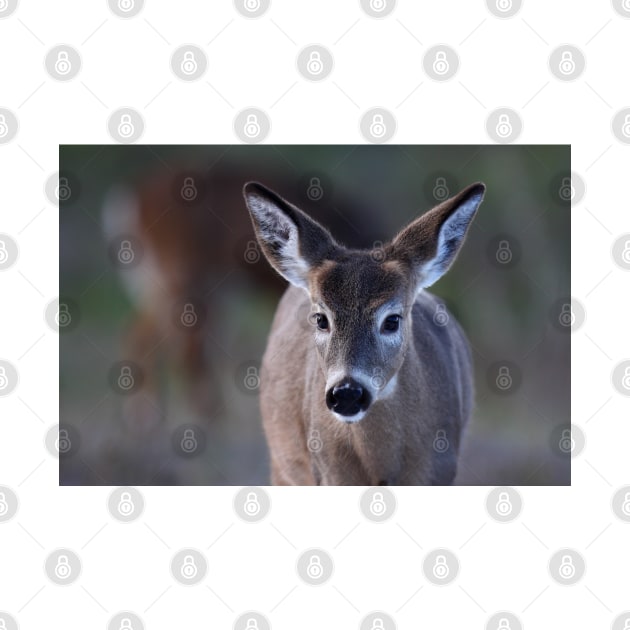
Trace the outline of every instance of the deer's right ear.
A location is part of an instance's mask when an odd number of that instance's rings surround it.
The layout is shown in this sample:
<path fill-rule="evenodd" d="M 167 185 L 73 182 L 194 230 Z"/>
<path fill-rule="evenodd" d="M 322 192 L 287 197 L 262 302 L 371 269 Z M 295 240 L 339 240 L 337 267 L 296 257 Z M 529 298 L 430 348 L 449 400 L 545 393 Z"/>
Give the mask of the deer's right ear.
<path fill-rule="evenodd" d="M 308 290 L 308 272 L 328 257 L 336 245 L 329 232 L 299 209 L 259 183 L 251 182 L 245 185 L 243 191 L 246 203 L 251 216 L 258 243 L 269 262 L 285 279 L 295 286 Z"/>
<path fill-rule="evenodd" d="M 478 208 L 483 199 L 486 186 L 479 182 L 466 188 L 458 194 L 442 203 L 414 221 L 397 235 L 390 247 L 390 256 L 401 259 L 408 263 L 415 277 L 416 285 L 418 289 L 430 286 L 446 272 L 455 259 Z"/>

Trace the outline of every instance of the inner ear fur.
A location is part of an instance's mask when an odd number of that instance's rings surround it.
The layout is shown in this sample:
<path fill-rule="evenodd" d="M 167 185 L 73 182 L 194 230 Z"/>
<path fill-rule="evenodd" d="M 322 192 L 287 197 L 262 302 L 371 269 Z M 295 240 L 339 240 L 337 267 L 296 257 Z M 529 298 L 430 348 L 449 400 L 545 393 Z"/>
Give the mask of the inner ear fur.
<path fill-rule="evenodd" d="M 485 192 L 485 185 L 478 181 L 416 219 L 401 231 L 393 240 L 387 249 L 387 257 L 394 260 L 400 260 L 404 262 L 426 280 L 434 281 L 447 270 L 455 258 Z"/>

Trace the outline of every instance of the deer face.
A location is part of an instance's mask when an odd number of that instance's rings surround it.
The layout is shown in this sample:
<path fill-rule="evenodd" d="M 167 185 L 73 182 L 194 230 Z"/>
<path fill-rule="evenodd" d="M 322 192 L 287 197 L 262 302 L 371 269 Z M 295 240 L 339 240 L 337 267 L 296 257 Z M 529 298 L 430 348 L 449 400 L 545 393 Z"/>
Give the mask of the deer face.
<path fill-rule="evenodd" d="M 376 252 L 349 250 L 335 242 L 325 229 L 297 208 L 259 184 L 250 183 L 245 186 L 244 193 L 259 244 L 272 266 L 290 282 L 306 291 L 310 297 L 314 342 L 325 377 L 325 390 L 321 393 L 329 410 L 341 422 L 359 422 L 375 401 L 394 395 L 397 389 L 397 374 L 403 363 L 412 335 L 411 310 L 418 292 L 434 283 L 451 265 L 463 241 L 469 225 L 483 196 L 483 184 L 473 185 L 414 221 L 389 244 Z"/>
<path fill-rule="evenodd" d="M 402 364 L 410 332 L 410 306 L 415 295 L 404 266 L 395 261 L 381 260 L 379 253 L 353 252 L 338 260 L 328 260 L 312 272 L 309 284 L 314 340 L 326 378 L 325 399 L 328 408 L 343 421 L 355 422 L 361 419 L 372 403 L 380 398 L 389 396 L 396 388 L 396 374 Z"/>

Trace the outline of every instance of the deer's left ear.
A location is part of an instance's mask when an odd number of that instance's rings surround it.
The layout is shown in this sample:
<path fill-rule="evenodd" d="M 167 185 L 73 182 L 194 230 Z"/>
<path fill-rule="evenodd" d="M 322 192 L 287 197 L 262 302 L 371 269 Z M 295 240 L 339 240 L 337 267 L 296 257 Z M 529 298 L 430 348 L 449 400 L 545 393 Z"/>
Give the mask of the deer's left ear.
<path fill-rule="evenodd" d="M 471 222 L 484 196 L 485 184 L 475 183 L 465 189 L 455 196 L 445 201 L 414 221 L 397 235 L 388 248 L 388 257 L 404 261 L 410 266 L 416 279 L 418 290 L 432 285 L 447 271 L 453 262 L 464 240 Z"/>
<path fill-rule="evenodd" d="M 336 245 L 328 231 L 300 210 L 260 183 L 250 182 L 244 186 L 244 195 L 252 220 L 258 242 L 264 254 L 272 266 L 286 279 L 292 284 L 308 291 L 308 276 L 311 270 L 332 254 Z"/>

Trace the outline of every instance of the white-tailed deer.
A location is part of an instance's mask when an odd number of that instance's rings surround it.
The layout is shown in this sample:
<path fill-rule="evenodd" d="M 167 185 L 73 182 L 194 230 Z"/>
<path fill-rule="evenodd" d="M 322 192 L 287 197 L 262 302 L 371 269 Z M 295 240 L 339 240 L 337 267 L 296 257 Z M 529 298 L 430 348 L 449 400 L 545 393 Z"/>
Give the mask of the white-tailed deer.
<path fill-rule="evenodd" d="M 452 265 L 485 192 L 484 184 L 475 183 L 412 222 L 384 247 L 372 251 L 350 250 L 335 242 L 327 230 L 293 205 L 259 183 L 248 183 L 243 191 L 260 247 L 271 264 L 290 284 L 278 307 L 262 363 L 260 392 L 263 423 L 271 455 L 272 484 L 288 485 L 400 485 L 451 484 L 456 474 L 460 435 L 471 413 L 473 401 L 472 365 L 468 343 L 458 323 L 425 288 L 436 282 Z M 309 314 L 312 327 L 304 324 L 305 313 Z"/>

